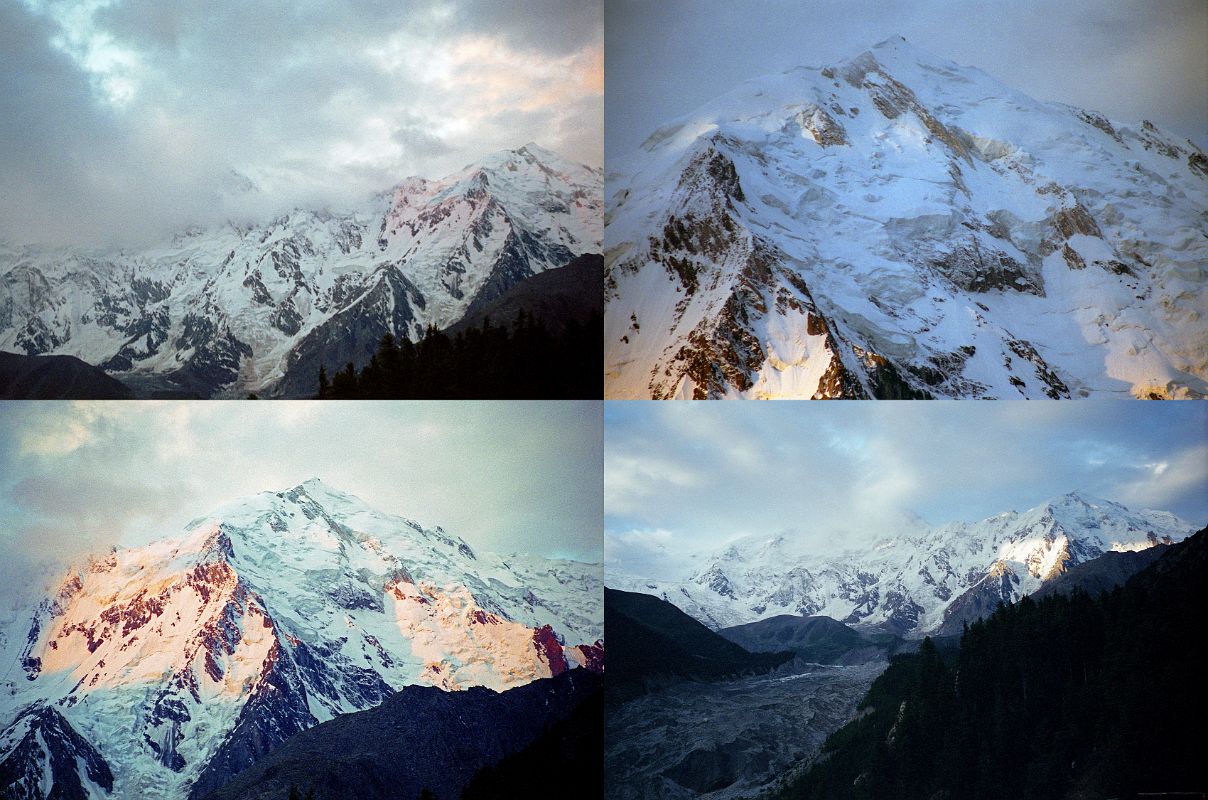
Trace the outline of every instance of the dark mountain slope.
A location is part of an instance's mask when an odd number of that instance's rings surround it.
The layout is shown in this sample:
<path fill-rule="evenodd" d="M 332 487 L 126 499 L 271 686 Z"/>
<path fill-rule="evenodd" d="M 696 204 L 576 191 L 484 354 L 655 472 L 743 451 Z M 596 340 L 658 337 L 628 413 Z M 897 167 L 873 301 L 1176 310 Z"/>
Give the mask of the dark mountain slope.
<path fill-rule="evenodd" d="M 484 321 L 489 319 L 492 325 L 510 325 L 523 310 L 555 335 L 564 330 L 570 322 L 585 324 L 595 315 L 603 316 L 603 255 L 589 254 L 577 257 L 562 267 L 539 273 L 516 284 L 492 301 L 479 307 L 472 307 L 462 320 L 445 330 L 450 336 L 483 326 Z"/>
<path fill-rule="evenodd" d="M 101 370 L 73 356 L 62 355 L 44 356 L 30 356 L 0 351 L 0 399 L 131 399 L 133 394 L 130 388 Z"/>
<path fill-rule="evenodd" d="M 556 723 L 523 750 L 506 757 L 496 765 L 486 767 L 478 772 L 462 794 L 462 800 L 511 800 L 522 797 L 531 797 L 546 793 L 551 786 L 565 787 L 576 798 L 586 799 L 603 797 L 604 776 L 603 772 L 604 724 L 603 694 L 602 689 L 578 707 L 569 717 Z"/>
<path fill-rule="evenodd" d="M 1121 585 L 1134 575 L 1156 561 L 1166 553 L 1168 545 L 1158 545 L 1145 550 L 1124 552 L 1108 552 L 1097 558 L 1074 566 L 1033 593 L 1032 598 L 1037 600 L 1052 594 L 1067 594 L 1077 588 L 1093 596 Z"/>
<path fill-rule="evenodd" d="M 998 608 L 988 619 L 968 626 L 957 654 L 943 658 L 929 639 L 915 655 L 897 657 L 862 701 L 862 716 L 829 738 L 822 755 L 809 772 L 782 785 L 773 798 L 967 798 L 1057 800 L 1208 790 L 1208 763 L 1202 757 L 1202 726 L 1208 707 L 1202 667 L 1208 654 L 1208 631 L 1201 618 L 1208 605 L 1208 532 L 1208 528 L 1171 547 L 1159 559 L 1113 591 L 1095 598 L 1080 589 Z"/>
<path fill-rule="evenodd" d="M 864 634 L 830 617 L 816 616 L 780 615 L 766 619 L 722 629 L 717 633 L 752 652 L 768 652 L 791 651 L 804 660 L 817 663 L 838 664 L 852 664 L 887 658 L 889 654 L 899 651 L 906 643 L 900 638 L 887 634 Z"/>
<path fill-rule="evenodd" d="M 53 790 L 50 796 L 53 800 L 85 800 L 89 795 L 82 780 L 83 775 L 93 784 L 107 791 L 112 791 L 114 780 L 109 765 L 93 746 L 83 739 L 59 712 L 52 707 L 38 706 L 26 710 L 15 719 L 8 729 L 0 733 L 0 740 L 8 744 L 15 742 L 0 765 L 0 798 L 6 800 L 39 796 L 39 787 L 45 784 L 44 770 L 49 773 Z"/>
<path fill-rule="evenodd" d="M 1126 580 L 1153 562 L 1165 552 L 1166 544 L 1158 544 L 1142 551 L 1107 552 L 1091 560 L 1069 566 L 1067 571 L 1045 583 L 1031 595 L 1034 600 L 1053 594 L 1066 594 L 1078 588 L 1093 596 L 1123 584 Z M 1010 604 L 1018 594 L 1020 578 L 1009 566 L 996 566 L 980 581 L 972 586 L 954 601 L 945 612 L 944 621 L 936 633 L 941 636 L 959 636 L 965 625 L 989 616 L 1001 604 Z"/>
<path fill-rule="evenodd" d="M 611 701 L 620 701 L 641 693 L 646 687 L 686 680 L 713 680 L 770 670 L 790 660 L 792 653 L 752 653 L 722 637 L 671 604 L 653 596 L 605 588 L 604 615 L 609 638 L 608 695 Z"/>
<path fill-rule="evenodd" d="M 479 687 L 452 693 L 434 687 L 406 686 L 375 709 L 341 716 L 294 736 L 220 790 L 207 796 L 207 800 L 283 800 L 293 786 L 305 791 L 313 789 L 317 800 L 411 800 L 427 790 L 433 800 L 455 800 L 477 772 L 524 748 L 602 691 L 602 675 L 578 668 L 553 678 L 540 680 L 500 693 Z"/>

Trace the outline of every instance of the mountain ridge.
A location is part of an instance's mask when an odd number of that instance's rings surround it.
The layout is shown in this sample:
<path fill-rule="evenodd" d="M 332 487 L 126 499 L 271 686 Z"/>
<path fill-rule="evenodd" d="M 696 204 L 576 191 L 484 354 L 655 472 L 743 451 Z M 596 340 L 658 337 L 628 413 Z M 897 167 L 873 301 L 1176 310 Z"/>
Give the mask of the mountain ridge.
<path fill-rule="evenodd" d="M 259 222 L 190 229 L 167 243 L 137 251 L 0 245 L 0 348 L 31 355 L 69 354 L 99 367 L 148 394 L 241 397 L 249 392 L 288 396 L 313 396 L 319 368 L 366 362 L 384 333 L 416 340 L 430 324 L 443 329 L 533 275 L 566 264 L 576 256 L 600 252 L 602 173 L 532 145 L 493 154 L 442 179 L 411 178 L 349 210 L 296 210 Z"/>
<path fill-rule="evenodd" d="M 708 555 L 692 573 L 679 580 L 649 580 L 636 576 L 609 575 L 611 584 L 674 599 L 681 608 L 711 628 L 719 629 L 783 614 L 827 616 L 858 628 L 912 636 L 936 632 L 949 620 L 948 610 L 972 602 L 979 586 L 987 589 L 980 608 L 987 613 L 1000 602 L 1013 602 L 1073 567 L 1108 551 L 1144 550 L 1158 544 L 1179 541 L 1194 531 L 1194 526 L 1165 511 L 1139 511 L 1073 491 L 1022 512 L 1006 512 L 972 523 L 950 523 L 929 528 L 907 520 L 907 530 L 849 549 L 839 545 L 823 551 L 803 551 L 786 537 L 748 537 Z"/>

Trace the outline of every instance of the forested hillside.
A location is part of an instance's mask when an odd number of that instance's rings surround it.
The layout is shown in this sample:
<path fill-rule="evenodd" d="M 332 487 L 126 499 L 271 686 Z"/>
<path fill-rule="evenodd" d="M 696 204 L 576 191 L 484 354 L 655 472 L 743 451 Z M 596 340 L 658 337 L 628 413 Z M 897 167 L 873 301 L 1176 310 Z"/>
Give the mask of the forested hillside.
<path fill-rule="evenodd" d="M 942 655 L 928 638 L 916 654 L 897 656 L 862 701 L 860 717 L 831 736 L 813 769 L 783 784 L 770 798 L 886 798 L 944 800 L 963 798 L 1122 798 L 1144 793 L 1208 791 L 1208 759 L 1203 758 L 1203 720 L 1208 719 L 1204 675 L 1208 636 L 1203 617 L 1208 601 L 1208 532 L 1201 530 L 1116 590 L 1093 597 L 1081 590 L 1000 607 L 991 617 L 966 627 L 958 653 Z"/>

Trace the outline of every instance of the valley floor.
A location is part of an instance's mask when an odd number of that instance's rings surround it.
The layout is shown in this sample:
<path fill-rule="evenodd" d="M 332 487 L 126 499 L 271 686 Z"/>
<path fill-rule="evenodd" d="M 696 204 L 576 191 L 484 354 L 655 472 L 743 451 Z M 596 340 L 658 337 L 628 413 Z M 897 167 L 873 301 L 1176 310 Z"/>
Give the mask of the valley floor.
<path fill-rule="evenodd" d="M 852 718 L 860 698 L 886 666 L 884 661 L 850 666 L 802 664 L 788 674 L 764 675 L 717 683 L 682 683 L 629 701 L 608 711 L 605 732 L 605 793 L 608 800 L 640 800 L 701 798 L 705 800 L 730 800 L 758 793 L 818 751 L 827 736 Z"/>

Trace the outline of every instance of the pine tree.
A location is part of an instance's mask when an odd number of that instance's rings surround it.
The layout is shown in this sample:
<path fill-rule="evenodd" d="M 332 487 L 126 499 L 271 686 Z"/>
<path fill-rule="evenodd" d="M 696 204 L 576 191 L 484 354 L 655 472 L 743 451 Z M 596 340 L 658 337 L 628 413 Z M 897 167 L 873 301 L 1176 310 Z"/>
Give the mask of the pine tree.
<path fill-rule="evenodd" d="M 319 370 L 318 383 L 318 390 L 317 399 L 328 399 L 331 395 L 331 387 L 326 370 L 325 365 L 321 365 Z"/>

